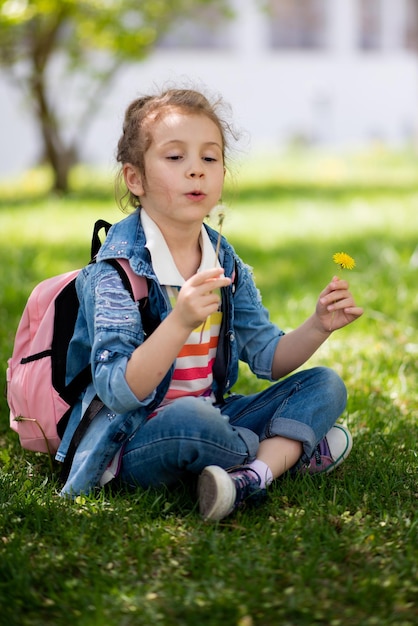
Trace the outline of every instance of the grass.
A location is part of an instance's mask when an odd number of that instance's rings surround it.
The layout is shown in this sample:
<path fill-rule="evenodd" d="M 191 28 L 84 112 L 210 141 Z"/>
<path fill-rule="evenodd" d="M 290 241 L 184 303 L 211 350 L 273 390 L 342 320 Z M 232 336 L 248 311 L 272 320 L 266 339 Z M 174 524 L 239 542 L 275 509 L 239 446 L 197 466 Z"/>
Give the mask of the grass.
<path fill-rule="evenodd" d="M 9 427 L 5 398 L 0 399 L 0 624 L 11 626 L 65 625 L 90 626 L 196 626 L 313 626 L 380 625 L 412 626 L 418 622 L 417 450 L 418 258 L 418 169 L 415 155 L 378 152 L 340 157 L 325 155 L 294 155 L 246 165 L 229 193 L 233 206 L 224 229 L 239 253 L 251 265 L 272 317 L 286 331 L 299 323 L 312 311 L 318 294 L 337 268 L 332 262 L 333 252 L 344 250 L 355 258 L 358 267 L 347 275 L 357 299 L 365 308 L 365 315 L 354 325 L 335 334 L 309 363 L 331 365 L 343 376 L 350 394 L 345 417 L 356 441 L 348 461 L 329 477 L 285 477 L 271 488 L 269 502 L 261 509 L 244 511 L 213 526 L 200 521 L 192 495 L 187 490 L 114 493 L 109 490 L 71 504 L 57 498 L 58 478 L 50 473 L 47 458 L 22 450 Z M 109 186 L 90 190 L 82 179 L 75 181 L 75 192 L 67 198 L 45 197 L 45 178 L 31 173 L 19 184 L 0 186 L 0 342 L 0 371 L 3 381 L 17 323 L 30 288 L 44 277 L 84 264 L 88 258 L 89 231 L 95 218 L 119 219 Z M 266 385 L 254 379 L 243 366 L 237 390 L 249 393 Z"/>

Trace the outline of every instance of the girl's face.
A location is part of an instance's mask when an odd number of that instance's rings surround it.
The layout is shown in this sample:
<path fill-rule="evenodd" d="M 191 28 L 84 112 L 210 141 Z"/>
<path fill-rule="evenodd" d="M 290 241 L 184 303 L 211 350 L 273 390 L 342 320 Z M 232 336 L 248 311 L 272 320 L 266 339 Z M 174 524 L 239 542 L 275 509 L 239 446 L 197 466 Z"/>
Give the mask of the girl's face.
<path fill-rule="evenodd" d="M 176 110 L 171 110 L 160 119 L 151 123 L 152 141 L 145 155 L 145 179 L 140 175 L 139 170 L 130 164 L 125 164 L 124 169 L 125 179 L 129 189 L 140 198 L 141 205 L 160 227 L 172 223 L 181 223 L 185 224 L 200 223 L 221 198 L 225 172 L 223 158 L 223 143 L 220 131 L 214 122 L 205 115 L 189 114 Z"/>

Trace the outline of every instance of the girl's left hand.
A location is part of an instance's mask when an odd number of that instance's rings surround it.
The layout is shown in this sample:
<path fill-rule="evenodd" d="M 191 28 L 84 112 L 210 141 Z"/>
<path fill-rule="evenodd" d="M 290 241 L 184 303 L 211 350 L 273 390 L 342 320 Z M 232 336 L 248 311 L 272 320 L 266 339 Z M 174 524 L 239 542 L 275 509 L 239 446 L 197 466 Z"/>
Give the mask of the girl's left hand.
<path fill-rule="evenodd" d="M 349 290 L 349 285 L 347 281 L 338 278 L 335 275 L 332 280 L 328 285 L 321 293 L 315 310 L 324 331 L 329 332 L 339 329 L 353 322 L 363 314 L 363 309 L 357 306 L 352 295 Z"/>

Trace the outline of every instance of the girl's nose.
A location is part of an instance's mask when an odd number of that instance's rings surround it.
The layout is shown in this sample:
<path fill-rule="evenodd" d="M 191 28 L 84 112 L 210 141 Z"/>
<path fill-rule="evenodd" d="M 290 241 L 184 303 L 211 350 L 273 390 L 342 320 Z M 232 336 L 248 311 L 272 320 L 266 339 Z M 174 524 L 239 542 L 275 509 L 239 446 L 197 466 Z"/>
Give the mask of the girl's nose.
<path fill-rule="evenodd" d="M 203 176 L 204 174 L 202 166 L 199 161 L 190 164 L 187 175 L 191 178 L 199 178 Z"/>

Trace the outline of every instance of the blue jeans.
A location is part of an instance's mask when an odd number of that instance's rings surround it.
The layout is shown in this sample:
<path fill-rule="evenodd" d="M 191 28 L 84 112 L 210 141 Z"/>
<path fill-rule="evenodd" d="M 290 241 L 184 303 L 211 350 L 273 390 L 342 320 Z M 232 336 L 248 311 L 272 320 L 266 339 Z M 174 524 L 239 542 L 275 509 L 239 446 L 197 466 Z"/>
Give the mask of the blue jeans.
<path fill-rule="evenodd" d="M 214 464 L 226 468 L 247 463 L 255 459 L 261 441 L 278 435 L 302 442 L 303 450 L 300 462 L 308 462 L 317 444 L 332 427 L 345 408 L 346 402 L 346 389 L 338 375 L 328 368 L 318 367 L 298 372 L 258 393 L 246 396 L 234 395 L 227 397 L 224 405 L 218 406 L 203 398 L 187 397 L 176 400 L 162 409 L 139 429 L 124 449 L 119 480 L 123 483 L 145 487 L 174 484 L 202 471 L 205 466 Z"/>

